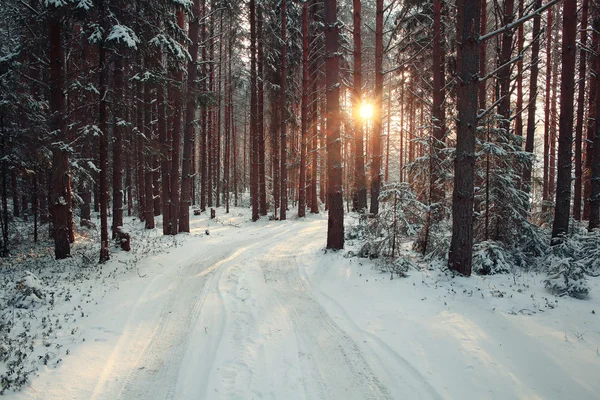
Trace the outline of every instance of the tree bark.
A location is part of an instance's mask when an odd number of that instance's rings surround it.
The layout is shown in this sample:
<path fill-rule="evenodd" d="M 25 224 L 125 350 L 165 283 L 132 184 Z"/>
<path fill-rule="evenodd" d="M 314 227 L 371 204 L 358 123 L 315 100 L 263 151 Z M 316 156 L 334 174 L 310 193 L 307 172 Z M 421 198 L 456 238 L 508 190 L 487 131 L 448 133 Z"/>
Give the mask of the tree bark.
<path fill-rule="evenodd" d="M 327 241 L 327 248 L 336 249 L 344 249 L 344 219 L 342 177 L 343 169 L 341 157 L 340 116 L 339 93 L 340 95 L 339 66 L 340 59 L 339 50 L 339 33 L 340 25 L 337 19 L 337 0 L 324 0 L 325 51 L 326 67 L 326 97 L 327 125 L 326 129 L 327 139 L 327 159 L 328 191 L 327 191 L 329 207 Z"/>
<path fill-rule="evenodd" d="M 541 15 L 537 14 L 533 20 L 533 30 L 532 34 L 533 38 L 531 60 L 531 71 L 529 83 L 529 97 L 525 151 L 533 156 L 536 124 L 537 96 L 538 90 L 539 60 L 539 54 L 540 44 L 539 39 L 541 28 Z M 522 179 L 523 183 L 523 188 L 525 192 L 529 193 L 533 191 L 532 176 L 532 168 L 533 160 L 525 165 Z M 541 0 L 535 0 L 534 9 L 540 9 L 542 1 Z"/>
<path fill-rule="evenodd" d="M 375 51 L 375 92 L 374 97 L 375 103 L 373 121 L 372 143 L 371 180 L 371 189 L 370 214 L 378 214 L 379 210 L 379 196 L 381 185 L 381 144 L 383 111 L 383 15 L 384 11 L 383 6 L 383 0 L 377 0 L 376 5 Z"/>
<path fill-rule="evenodd" d="M 576 115 L 575 160 L 574 159 L 575 167 L 574 198 L 573 205 L 573 219 L 581 221 L 582 191 L 582 175 L 583 171 L 582 158 L 582 147 L 584 116 L 585 94 L 586 73 L 587 69 L 586 61 L 587 53 L 586 47 L 587 45 L 587 25 L 589 4 L 587 0 L 583 0 L 582 4 L 581 17 L 580 37 L 581 47 L 579 54 L 579 69 L 578 106 Z"/>
<path fill-rule="evenodd" d="M 125 107 L 123 95 L 123 82 L 124 68 L 121 54 L 115 54 L 113 75 L 114 79 L 114 86 L 113 109 L 115 116 L 116 123 L 113 129 L 114 135 L 112 147 L 113 151 L 113 177 L 112 181 L 113 199 L 112 234 L 112 239 L 116 238 L 118 227 L 123 226 L 123 166 L 122 162 L 123 156 L 123 136 L 125 128 L 124 123 L 125 123 L 124 112 Z"/>
<path fill-rule="evenodd" d="M 309 50 L 308 37 L 308 0 L 303 3 L 302 20 L 303 53 L 302 58 L 302 88 L 301 129 L 300 158 L 298 215 L 300 217 L 305 217 L 306 213 L 306 155 L 308 123 L 308 92 L 309 88 L 308 83 L 308 54 Z"/>
<path fill-rule="evenodd" d="M 196 82 L 197 74 L 198 40 L 200 12 L 200 0 L 194 0 L 192 8 L 192 12 L 189 23 L 189 37 L 191 41 L 189 47 L 189 51 L 191 59 L 188 63 L 188 79 L 187 84 L 188 90 L 186 98 L 186 115 L 183 151 L 182 172 L 180 202 L 179 217 L 179 232 L 190 232 L 189 221 L 189 208 L 191 203 L 192 167 L 193 148 L 195 141 L 195 129 L 194 125 L 196 108 L 197 84 Z"/>
<path fill-rule="evenodd" d="M 52 151 L 52 177 L 50 202 L 56 260 L 70 257 L 69 226 L 69 211 L 68 206 L 69 202 L 71 181 L 68 156 L 67 152 L 58 146 L 53 146 Z M 59 12 L 55 12 L 49 20 L 50 62 L 50 97 L 49 101 L 51 116 L 50 128 L 55 133 L 58 141 L 63 139 L 66 131 L 65 114 L 64 82 L 63 77 L 64 72 L 63 55 L 61 39 L 62 29 Z M 6 213 L 6 204 L 4 207 Z"/>
<path fill-rule="evenodd" d="M 568 232 L 570 211 L 572 154 L 573 128 L 573 115 L 574 85 L 576 49 L 577 15 L 577 0 L 563 0 L 563 22 L 562 55 L 561 62 L 562 66 L 560 103 L 559 144 L 557 165 L 558 169 L 556 189 L 555 215 L 553 224 L 552 237 L 555 238 Z"/>
<path fill-rule="evenodd" d="M 280 87 L 281 105 L 281 126 L 280 165 L 280 220 L 286 220 L 288 179 L 287 172 L 287 135 L 286 131 L 287 119 L 287 106 L 286 102 L 287 96 L 286 90 L 287 72 L 287 25 L 286 0 L 282 0 L 281 7 L 282 28 L 281 35 L 282 44 L 281 53 L 281 83 Z"/>
<path fill-rule="evenodd" d="M 470 276 L 472 263 L 473 231 L 474 170 L 475 164 L 475 142 L 477 126 L 477 109 L 479 52 L 477 39 L 480 28 L 480 13 L 481 5 L 480 0 L 457 0 L 458 17 L 457 26 L 457 74 L 458 78 L 457 91 L 458 116 L 452 215 L 452 236 L 449 254 L 448 268 L 466 276 Z"/>

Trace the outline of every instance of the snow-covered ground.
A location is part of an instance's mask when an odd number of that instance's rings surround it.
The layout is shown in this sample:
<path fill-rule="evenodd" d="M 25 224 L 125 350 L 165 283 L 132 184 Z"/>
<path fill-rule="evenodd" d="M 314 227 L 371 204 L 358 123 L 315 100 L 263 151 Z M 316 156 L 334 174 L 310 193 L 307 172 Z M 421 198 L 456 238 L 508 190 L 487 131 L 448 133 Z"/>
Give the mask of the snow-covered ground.
<path fill-rule="evenodd" d="M 410 272 L 408 278 L 394 279 L 373 269 L 372 262 L 324 250 L 327 221 L 325 215 L 311 215 L 302 220 L 250 222 L 247 209 L 234 209 L 228 216 L 218 209 L 218 222 L 199 215 L 192 218 L 192 233 L 174 238 L 157 238 L 147 250 L 146 258 L 117 251 L 104 270 L 103 277 L 71 282 L 73 292 L 90 293 L 63 307 L 72 309 L 84 303 L 85 310 L 60 343 L 69 349 L 58 367 L 44 364 L 21 392 L 7 392 L 7 399 L 417 399 L 513 399 L 597 399 L 600 393 L 600 278 L 590 280 L 591 294 L 587 301 L 552 297 L 543 287 L 543 276 L 534 275 L 452 278 L 437 270 Z M 137 256 L 136 268 L 125 268 Z"/>

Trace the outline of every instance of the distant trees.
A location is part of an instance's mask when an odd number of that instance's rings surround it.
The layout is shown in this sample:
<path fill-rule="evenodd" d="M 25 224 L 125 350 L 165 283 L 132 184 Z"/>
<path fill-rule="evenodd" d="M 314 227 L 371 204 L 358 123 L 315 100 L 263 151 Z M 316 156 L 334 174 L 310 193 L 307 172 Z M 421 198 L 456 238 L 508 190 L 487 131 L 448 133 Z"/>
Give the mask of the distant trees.
<path fill-rule="evenodd" d="M 344 206 L 376 220 L 395 192 L 386 186 L 400 180 L 423 207 L 423 221 L 410 221 L 419 230 L 418 250 L 448 254 L 448 267 L 468 276 L 474 242 L 495 241 L 494 247 L 514 248 L 538 225 L 552 223 L 554 236 L 569 234 L 569 218 L 587 220 L 590 230 L 598 226 L 597 143 L 597 33 L 598 8 L 596 2 L 568 0 L 560 7 L 555 0 L 493 2 L 460 0 L 456 8 L 446 1 L 402 2 L 251 0 L 243 3 L 160 0 L 131 4 L 117 0 L 25 3 L 9 0 L 2 3 L 0 24 L 1 212 L 3 253 L 9 253 L 11 224 L 32 215 L 37 239 L 38 225 L 48 223 L 57 259 L 69 256 L 76 220 L 89 227 L 99 218 L 102 262 L 109 258 L 109 226 L 115 240 L 127 214 L 137 215 L 149 230 L 162 223 L 163 235 L 190 231 L 190 208 L 206 209 L 232 203 L 250 205 L 254 222 L 269 213 L 273 219 L 286 219 L 294 209 L 300 217 L 326 210 L 330 219 L 327 247 L 338 249 L 344 247 Z M 452 223 L 451 243 L 444 242 L 438 232 Z M 360 115 L 361 106 L 372 106 L 374 116 Z"/>

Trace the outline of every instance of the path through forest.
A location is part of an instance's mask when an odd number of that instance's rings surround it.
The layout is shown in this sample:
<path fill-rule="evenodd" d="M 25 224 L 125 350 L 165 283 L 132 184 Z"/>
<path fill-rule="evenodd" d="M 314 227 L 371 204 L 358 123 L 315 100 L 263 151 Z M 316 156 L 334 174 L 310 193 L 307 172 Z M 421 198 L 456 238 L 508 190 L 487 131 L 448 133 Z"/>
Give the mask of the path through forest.
<path fill-rule="evenodd" d="M 194 219 L 191 235 L 169 253 L 150 256 L 139 263 L 139 270 L 123 277 L 103 296 L 75 335 L 79 344 L 57 369 L 45 369 L 22 392 L 10 394 L 15 398 L 62 399 L 363 399 L 512 398 L 561 398 L 567 392 L 581 399 L 592 398 L 598 389 L 596 348 L 600 341 L 600 324 L 578 308 L 598 307 L 598 301 L 562 300 L 549 308 L 543 305 L 537 277 L 508 277 L 490 282 L 477 278 L 453 280 L 442 275 L 413 272 L 411 278 L 398 280 L 372 270 L 364 261 L 323 250 L 327 218 L 314 214 L 303 220 L 250 222 L 247 214 L 239 213 L 228 221 L 215 222 L 203 217 Z"/>

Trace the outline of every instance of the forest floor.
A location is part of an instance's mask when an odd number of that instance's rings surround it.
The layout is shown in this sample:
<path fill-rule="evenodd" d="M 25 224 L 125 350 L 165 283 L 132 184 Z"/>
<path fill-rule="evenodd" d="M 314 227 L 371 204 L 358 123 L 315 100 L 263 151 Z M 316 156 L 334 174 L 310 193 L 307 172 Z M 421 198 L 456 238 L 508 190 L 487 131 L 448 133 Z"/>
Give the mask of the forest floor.
<path fill-rule="evenodd" d="M 249 222 L 248 210 L 235 208 L 228 216 L 220 208 L 214 221 L 204 215 L 192 217 L 192 232 L 173 239 L 160 236 L 160 228 L 144 237 L 144 247 L 128 253 L 115 250 L 109 263 L 101 268 L 92 266 L 87 276 L 63 284 L 62 292 L 74 293 L 66 299 L 58 294 L 51 310 L 41 307 L 29 312 L 29 331 L 43 331 L 42 314 L 62 324 L 44 337 L 63 355 L 47 357 L 21 391 L 5 393 L 7 399 L 435 399 L 513 399 L 597 399 L 600 388 L 600 278 L 590 279 L 591 296 L 586 300 L 553 297 L 543 288 L 543 276 L 529 273 L 489 277 L 453 278 L 436 269 L 409 272 L 410 277 L 398 279 L 377 270 L 372 261 L 349 257 L 347 252 L 324 251 L 327 225 L 326 215 L 311 215 L 301 220 Z M 133 230 L 133 241 L 141 241 L 142 229 Z"/>

